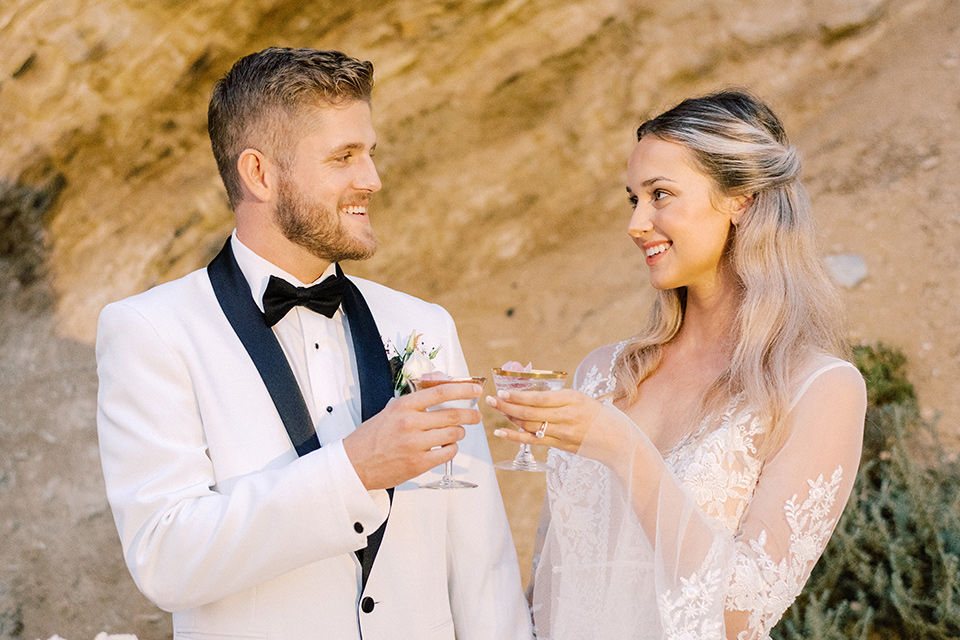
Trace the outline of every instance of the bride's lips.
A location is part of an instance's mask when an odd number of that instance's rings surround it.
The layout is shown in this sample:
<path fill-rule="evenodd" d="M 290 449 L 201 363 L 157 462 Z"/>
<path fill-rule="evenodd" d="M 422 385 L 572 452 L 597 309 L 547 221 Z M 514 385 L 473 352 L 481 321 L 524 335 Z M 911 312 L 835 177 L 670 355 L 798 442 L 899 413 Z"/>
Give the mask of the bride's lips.
<path fill-rule="evenodd" d="M 668 241 L 656 241 L 643 244 L 643 250 L 646 257 L 646 262 L 648 266 L 653 265 L 661 259 L 665 252 L 669 250 L 672 246 L 672 242 Z"/>

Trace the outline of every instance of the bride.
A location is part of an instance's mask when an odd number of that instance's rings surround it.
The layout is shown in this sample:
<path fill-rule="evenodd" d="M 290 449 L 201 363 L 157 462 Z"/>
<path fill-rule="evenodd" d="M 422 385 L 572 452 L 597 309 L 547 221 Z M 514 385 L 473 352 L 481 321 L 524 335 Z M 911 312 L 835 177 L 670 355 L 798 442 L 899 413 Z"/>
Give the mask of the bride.
<path fill-rule="evenodd" d="M 651 284 L 659 294 L 646 325 L 633 339 L 596 349 L 578 366 L 573 389 L 555 392 L 506 392 L 486 400 L 524 430 L 498 429 L 495 435 L 519 442 L 550 445 L 547 497 L 538 533 L 531 606 L 539 640 L 630 639 L 763 639 L 800 592 L 828 540 L 850 494 L 859 464 L 866 399 L 862 377 L 846 358 L 838 301 L 815 251 L 809 198 L 798 178 L 801 162 L 773 111 L 747 93 L 726 91 L 686 101 L 642 125 L 627 167 L 627 190 L 633 211 L 627 232 L 645 255 Z"/>

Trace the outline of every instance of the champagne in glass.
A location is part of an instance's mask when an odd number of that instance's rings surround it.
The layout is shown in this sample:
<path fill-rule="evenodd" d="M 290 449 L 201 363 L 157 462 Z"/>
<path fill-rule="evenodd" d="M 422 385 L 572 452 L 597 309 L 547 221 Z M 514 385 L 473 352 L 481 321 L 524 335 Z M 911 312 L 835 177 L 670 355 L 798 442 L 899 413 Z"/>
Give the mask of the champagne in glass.
<path fill-rule="evenodd" d="M 420 488 L 443 490 L 469 488 L 475 488 L 479 485 L 456 479 L 453 475 L 453 463 L 451 459 L 444 466 L 444 474 L 440 480 L 433 482 L 419 484 Z M 413 391 L 429 388 L 443 384 L 471 382 L 483 386 L 487 378 L 474 376 L 474 377 L 428 379 L 414 378 L 407 381 Z"/>
<path fill-rule="evenodd" d="M 563 388 L 565 383 L 567 374 L 563 371 L 541 370 L 515 371 L 496 368 L 492 370 L 496 390 L 519 391 L 523 390 L 538 391 L 558 390 Z M 547 465 L 536 460 L 532 453 L 530 445 L 521 443 L 520 449 L 514 459 L 498 462 L 493 466 L 502 469 L 536 472 L 547 471 Z"/>

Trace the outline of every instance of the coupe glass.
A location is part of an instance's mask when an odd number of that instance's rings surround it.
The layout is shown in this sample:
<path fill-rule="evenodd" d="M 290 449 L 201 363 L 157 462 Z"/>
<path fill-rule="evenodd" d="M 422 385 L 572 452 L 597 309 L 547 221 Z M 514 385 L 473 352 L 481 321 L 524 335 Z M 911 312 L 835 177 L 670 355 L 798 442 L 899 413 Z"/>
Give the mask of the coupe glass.
<path fill-rule="evenodd" d="M 562 371 L 543 370 L 521 371 L 513 371 L 496 368 L 492 370 L 496 389 L 509 391 L 528 390 L 537 391 L 558 390 L 563 388 L 565 384 L 567 373 Z M 521 443 L 520 449 L 514 459 L 495 463 L 495 467 L 502 469 L 536 472 L 542 472 L 547 470 L 547 465 L 536 460 L 532 453 L 530 445 Z"/>
<path fill-rule="evenodd" d="M 445 463 L 443 477 L 439 480 L 434 482 L 419 484 L 420 488 L 443 490 L 454 489 L 475 488 L 479 485 L 456 479 L 453 475 L 453 461 L 451 460 Z M 408 384 L 414 392 L 443 384 L 473 382 L 483 387 L 486 377 L 470 377 L 435 379 L 422 379 L 416 378 L 408 380 Z M 475 407 L 476 401 L 470 403 Z"/>

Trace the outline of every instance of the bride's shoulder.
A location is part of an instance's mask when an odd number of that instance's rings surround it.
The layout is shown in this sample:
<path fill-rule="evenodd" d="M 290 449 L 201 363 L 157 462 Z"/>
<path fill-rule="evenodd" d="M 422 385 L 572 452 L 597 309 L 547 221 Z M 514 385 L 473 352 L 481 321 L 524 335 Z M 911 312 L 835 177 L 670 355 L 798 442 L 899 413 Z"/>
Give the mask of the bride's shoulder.
<path fill-rule="evenodd" d="M 836 391 L 858 393 L 863 384 L 863 379 L 858 369 L 851 363 L 843 359 L 823 353 L 813 353 L 804 359 L 793 375 L 791 385 L 793 389 L 791 404 L 791 409 L 798 404 L 817 381 L 821 381 Z"/>
<path fill-rule="evenodd" d="M 610 392 L 615 384 L 613 374 L 614 363 L 626 345 L 626 341 L 602 346 L 589 353 L 578 365 L 574 378 L 574 387 L 592 395 Z"/>
<path fill-rule="evenodd" d="M 596 366 L 602 370 L 612 370 L 614 362 L 622 352 L 628 341 L 621 342 L 608 344 L 595 349 L 584 357 L 579 365 L 578 370 L 586 365 L 590 367 Z"/>

